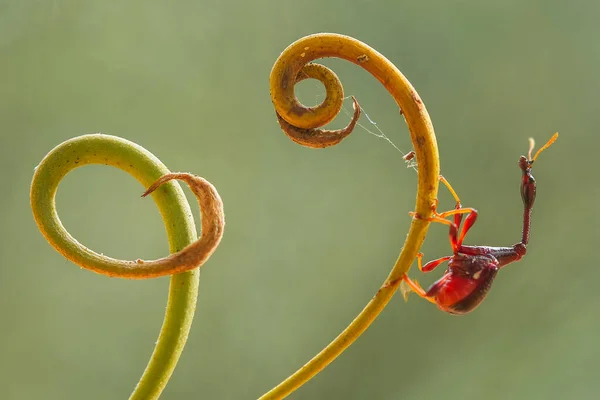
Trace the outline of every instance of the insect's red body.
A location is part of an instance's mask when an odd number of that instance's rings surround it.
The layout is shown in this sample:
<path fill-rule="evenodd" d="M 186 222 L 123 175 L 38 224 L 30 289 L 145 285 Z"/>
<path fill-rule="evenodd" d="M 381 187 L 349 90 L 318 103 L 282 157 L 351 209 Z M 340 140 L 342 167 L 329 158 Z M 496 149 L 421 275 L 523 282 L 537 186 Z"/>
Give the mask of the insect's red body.
<path fill-rule="evenodd" d="M 422 265 L 422 253 L 418 257 L 419 269 L 428 273 L 444 262 L 448 261 L 448 267 L 443 276 L 429 287 L 427 291 L 423 290 L 417 283 L 404 276 L 403 280 L 414 292 L 434 303 L 442 310 L 452 314 L 465 314 L 475 309 L 485 298 L 499 270 L 503 267 L 522 258 L 526 253 L 530 232 L 530 219 L 536 193 L 536 182 L 531 173 L 531 167 L 538 155 L 557 139 L 556 133 L 546 145 L 541 148 L 532 159 L 531 154 L 533 143 L 531 144 L 528 158 L 521 156 L 519 160 L 519 166 L 522 172 L 521 189 L 521 195 L 524 205 L 523 228 L 521 241 L 510 247 L 469 246 L 461 244 L 467 232 L 473 225 L 478 215 L 476 210 L 471 208 L 462 208 L 459 198 L 446 180 L 441 176 L 441 181 L 448 187 L 456 200 L 456 209 L 441 214 L 435 213 L 432 221 L 443 223 L 450 226 L 449 236 L 453 251 L 453 255 L 434 260 Z M 453 223 L 445 218 L 450 216 L 454 216 Z M 464 222 L 461 228 L 462 216 L 467 213 Z M 420 217 L 412 213 L 416 218 Z"/>

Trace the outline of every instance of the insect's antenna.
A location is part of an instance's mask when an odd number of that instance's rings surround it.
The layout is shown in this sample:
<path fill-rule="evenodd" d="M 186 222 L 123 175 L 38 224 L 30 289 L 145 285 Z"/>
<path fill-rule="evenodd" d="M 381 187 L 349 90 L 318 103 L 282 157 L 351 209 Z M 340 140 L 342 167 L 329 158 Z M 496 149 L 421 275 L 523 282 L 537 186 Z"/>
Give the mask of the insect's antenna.
<path fill-rule="evenodd" d="M 528 156 L 528 160 L 532 160 L 532 152 L 535 145 L 535 143 L 534 139 L 530 137 L 529 140 L 529 147 Z"/>
<path fill-rule="evenodd" d="M 549 140 L 546 144 L 539 149 L 531 159 L 531 153 L 533 149 L 534 143 L 533 139 L 531 137 L 530 140 L 530 146 L 529 153 L 528 155 L 531 162 L 532 163 L 536 160 L 540 153 L 545 150 L 549 147 L 557 140 L 558 136 L 558 132 L 556 132 Z"/>

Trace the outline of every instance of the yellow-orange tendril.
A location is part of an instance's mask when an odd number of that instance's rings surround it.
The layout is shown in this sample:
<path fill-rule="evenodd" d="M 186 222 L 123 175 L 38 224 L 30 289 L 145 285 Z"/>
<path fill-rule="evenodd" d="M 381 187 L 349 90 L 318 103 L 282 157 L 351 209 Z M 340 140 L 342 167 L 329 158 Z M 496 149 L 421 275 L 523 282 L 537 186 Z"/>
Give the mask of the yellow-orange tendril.
<path fill-rule="evenodd" d="M 347 60 L 367 70 L 388 90 L 397 103 L 407 123 L 418 162 L 418 184 L 415 211 L 421 218 L 412 220 L 408 235 L 397 260 L 389 275 L 375 295 L 362 311 L 341 334 L 305 365 L 280 384 L 264 395 L 261 399 L 280 399 L 287 396 L 323 369 L 347 348 L 366 330 L 387 304 L 396 290 L 400 281 L 414 260 L 425 237 L 437 195 L 439 176 L 439 162 L 437 146 L 432 124 L 422 100 L 410 83 L 393 64 L 382 55 L 367 45 L 353 38 L 337 34 L 324 33 L 307 36 L 297 41 L 284 50 L 273 66 L 270 77 L 270 93 L 281 127 L 292 140 L 305 146 L 319 148 L 335 145 L 350 134 L 360 114 L 358 103 L 354 98 L 354 117 L 347 128 L 335 131 L 319 129 L 335 118 L 341 109 L 344 96 L 342 85 L 333 71 L 312 61 L 320 58 L 335 57 Z M 305 78 L 313 78 L 322 82 L 326 91 L 326 99 L 317 107 L 306 107 L 299 103 L 294 93 L 294 84 Z"/>

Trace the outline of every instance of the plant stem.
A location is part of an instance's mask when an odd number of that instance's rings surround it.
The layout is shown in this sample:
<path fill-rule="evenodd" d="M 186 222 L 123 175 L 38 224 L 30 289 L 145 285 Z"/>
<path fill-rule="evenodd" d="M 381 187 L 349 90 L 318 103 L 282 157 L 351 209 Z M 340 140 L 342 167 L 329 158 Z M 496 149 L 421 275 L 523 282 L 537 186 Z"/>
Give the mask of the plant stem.
<path fill-rule="evenodd" d="M 282 399 L 305 383 L 322 370 L 354 342 L 371 324 L 389 301 L 415 258 L 425 237 L 437 195 L 439 175 L 439 158 L 436 140 L 431 121 L 422 100 L 410 83 L 393 64 L 382 55 L 367 45 L 351 37 L 335 34 L 324 33 L 307 36 L 297 41 L 284 50 L 273 67 L 270 78 L 271 97 L 283 129 L 294 141 L 309 147 L 321 148 L 338 143 L 350 133 L 346 130 L 340 130 L 337 140 L 334 132 L 317 129 L 336 117 L 341 108 L 343 89 L 333 71 L 316 73 L 306 68 L 314 68 L 313 60 L 326 57 L 338 57 L 352 62 L 364 68 L 383 84 L 396 101 L 407 122 L 418 162 L 418 186 L 415 212 L 423 218 L 412 220 L 408 235 L 397 260 L 389 275 L 371 301 L 340 335 L 306 364 L 284 381 L 261 397 L 261 399 Z M 327 97 L 320 106 L 308 108 L 299 103 L 294 93 L 294 84 L 308 76 L 319 80 L 325 85 Z M 355 111 L 358 106 L 355 100 Z M 327 77 L 321 80 L 319 76 Z"/>

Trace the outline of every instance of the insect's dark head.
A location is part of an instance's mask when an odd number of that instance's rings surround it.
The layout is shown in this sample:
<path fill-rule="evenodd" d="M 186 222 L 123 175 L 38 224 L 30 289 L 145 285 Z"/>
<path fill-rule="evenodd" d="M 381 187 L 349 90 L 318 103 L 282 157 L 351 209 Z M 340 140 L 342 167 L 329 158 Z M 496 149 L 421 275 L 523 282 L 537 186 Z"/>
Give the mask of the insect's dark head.
<path fill-rule="evenodd" d="M 525 173 L 526 173 L 530 170 L 533 163 L 533 160 L 529 160 L 528 158 L 524 156 L 520 156 L 519 161 L 519 166 L 521 170 Z"/>

